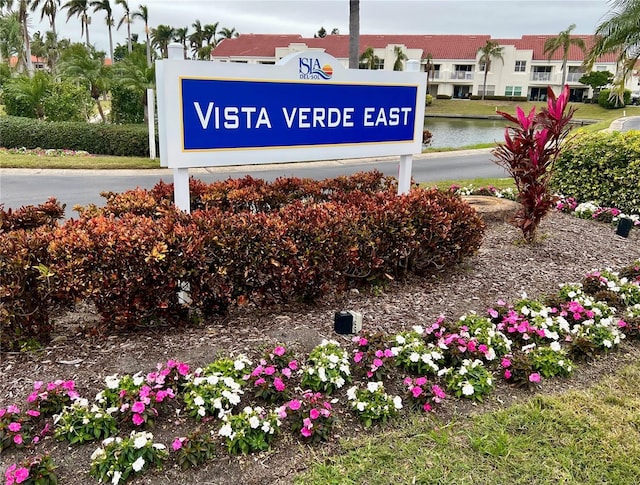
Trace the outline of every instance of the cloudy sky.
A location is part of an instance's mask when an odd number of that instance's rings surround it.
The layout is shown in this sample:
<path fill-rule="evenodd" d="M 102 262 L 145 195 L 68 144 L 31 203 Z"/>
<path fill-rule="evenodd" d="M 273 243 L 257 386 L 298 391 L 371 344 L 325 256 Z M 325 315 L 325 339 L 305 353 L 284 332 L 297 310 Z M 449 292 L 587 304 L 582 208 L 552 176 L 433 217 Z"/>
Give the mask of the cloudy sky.
<path fill-rule="evenodd" d="M 494 37 L 519 37 L 524 34 L 555 34 L 576 23 L 575 33 L 592 34 L 595 28 L 610 11 L 610 2 L 606 0 L 518 0 L 496 1 L 466 0 L 426 1 L 420 0 L 360 0 L 361 34 L 390 34 L 394 33 L 417 34 L 488 34 Z M 342 34 L 348 34 L 348 0 L 129 0 L 130 7 L 136 10 L 140 2 L 148 6 L 151 26 L 166 24 L 176 27 L 189 27 L 198 18 L 202 24 L 219 22 L 220 27 L 234 27 L 241 33 L 293 33 L 311 37 L 323 25 L 328 32 L 337 27 Z M 108 51 L 108 40 L 103 12 L 93 13 L 89 39 L 101 50 Z M 63 10 L 57 19 L 58 29 L 62 37 L 80 41 L 80 23 L 74 16 L 65 24 L 67 11 Z M 48 24 L 38 22 L 39 16 L 37 12 L 32 19 L 31 30 L 48 30 Z M 114 36 L 114 44 L 125 43 L 126 30 L 124 26 Z M 123 13 L 123 9 L 112 0 L 116 24 Z M 132 30 L 144 38 L 142 22 L 138 20 L 132 26 Z"/>

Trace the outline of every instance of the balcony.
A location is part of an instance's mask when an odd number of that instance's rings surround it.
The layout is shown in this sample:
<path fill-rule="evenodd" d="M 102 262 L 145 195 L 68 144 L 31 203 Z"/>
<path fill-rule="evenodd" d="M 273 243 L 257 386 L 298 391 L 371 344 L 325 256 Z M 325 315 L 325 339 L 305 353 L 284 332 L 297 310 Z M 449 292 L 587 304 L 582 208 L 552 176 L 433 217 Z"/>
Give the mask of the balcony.
<path fill-rule="evenodd" d="M 471 71 L 452 71 L 450 79 L 461 80 L 465 80 L 472 81 L 473 79 L 473 72 Z"/>
<path fill-rule="evenodd" d="M 532 72 L 531 75 L 531 81 L 540 82 L 549 82 L 551 79 L 551 73 L 549 72 Z"/>
<path fill-rule="evenodd" d="M 580 78 L 586 74 L 583 72 L 571 72 L 567 74 L 567 82 L 574 83 L 578 83 Z"/>

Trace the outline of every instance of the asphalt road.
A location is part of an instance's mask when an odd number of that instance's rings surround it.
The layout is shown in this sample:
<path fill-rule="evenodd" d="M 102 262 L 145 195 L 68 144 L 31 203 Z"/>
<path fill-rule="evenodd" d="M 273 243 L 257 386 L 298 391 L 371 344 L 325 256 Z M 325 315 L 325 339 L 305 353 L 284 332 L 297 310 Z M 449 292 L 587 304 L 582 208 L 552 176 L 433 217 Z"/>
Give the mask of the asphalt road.
<path fill-rule="evenodd" d="M 18 208 L 24 205 L 38 204 L 53 196 L 67 206 L 67 217 L 74 216 L 72 209 L 75 205 L 102 204 L 104 200 L 99 194 L 103 191 L 120 192 L 138 187 L 151 189 L 158 181 L 173 182 L 172 170 L 123 170 L 117 171 L 0 169 L 0 202 L 7 208 Z M 387 158 L 382 160 L 347 160 L 320 162 L 215 168 L 190 170 L 190 175 L 206 182 L 224 179 L 241 177 L 247 174 L 270 181 L 282 176 L 308 177 L 315 179 L 322 179 L 376 169 L 387 175 L 398 176 L 398 158 Z M 412 175 L 417 183 L 452 179 L 486 177 L 507 177 L 506 173 L 491 161 L 490 149 L 468 151 L 446 152 L 418 155 L 414 158 Z"/>

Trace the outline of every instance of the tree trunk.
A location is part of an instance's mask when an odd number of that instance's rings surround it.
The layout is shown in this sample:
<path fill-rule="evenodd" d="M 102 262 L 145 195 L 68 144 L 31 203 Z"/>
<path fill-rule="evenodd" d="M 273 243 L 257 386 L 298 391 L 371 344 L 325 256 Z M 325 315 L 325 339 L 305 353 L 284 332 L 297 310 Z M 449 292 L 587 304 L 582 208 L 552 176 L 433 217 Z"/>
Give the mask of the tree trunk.
<path fill-rule="evenodd" d="M 128 51 L 130 55 L 132 52 L 132 44 L 131 33 L 131 29 L 130 24 L 131 26 L 130 20 L 131 19 L 127 18 L 127 27 L 128 39 L 127 37 L 128 45 Z"/>
<path fill-rule="evenodd" d="M 359 34 L 360 26 L 359 5 L 359 0 L 349 0 L 349 69 L 358 69 L 359 65 Z"/>
<path fill-rule="evenodd" d="M 29 77 L 33 77 L 34 69 L 33 64 L 31 59 L 31 55 L 30 40 L 28 32 L 28 14 L 26 10 L 26 5 L 20 4 L 19 18 L 22 26 L 22 30 L 24 43 L 24 47 L 25 63 L 27 71 Z"/>
<path fill-rule="evenodd" d="M 106 123 L 106 118 L 99 98 L 100 97 L 96 98 L 95 97 L 96 104 L 103 123 Z"/>
<path fill-rule="evenodd" d="M 488 65 L 485 61 L 484 77 L 483 84 L 483 91 L 482 98 L 480 99 L 484 100 L 485 98 L 486 91 L 486 87 L 488 71 Z"/>
<path fill-rule="evenodd" d="M 148 67 L 151 67 L 151 57 L 150 42 L 149 38 L 148 29 L 145 30 L 147 30 L 146 39 L 146 49 L 147 61 Z"/>
<path fill-rule="evenodd" d="M 112 32 L 111 25 L 108 25 L 109 40 L 110 54 L 110 58 L 113 65 L 114 59 L 114 52 L 113 45 Z"/>

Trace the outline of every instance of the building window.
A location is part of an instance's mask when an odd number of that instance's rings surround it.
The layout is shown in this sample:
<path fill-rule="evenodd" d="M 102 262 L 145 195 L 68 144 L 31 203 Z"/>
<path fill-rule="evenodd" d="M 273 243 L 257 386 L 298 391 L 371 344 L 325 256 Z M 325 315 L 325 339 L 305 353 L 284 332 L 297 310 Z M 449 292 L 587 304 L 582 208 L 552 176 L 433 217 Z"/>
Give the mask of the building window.
<path fill-rule="evenodd" d="M 522 94 L 522 87 L 520 86 L 506 86 L 505 89 L 505 96 L 521 96 Z"/>
<path fill-rule="evenodd" d="M 480 62 L 478 66 L 479 73 L 480 72 L 484 72 L 486 67 L 486 63 L 484 62 Z"/>
<path fill-rule="evenodd" d="M 517 72 L 525 72 L 526 70 L 526 61 L 517 61 L 519 60 L 515 61 L 515 67 L 514 71 Z"/>
<path fill-rule="evenodd" d="M 495 95 L 495 85 L 487 85 L 486 88 L 486 92 L 483 93 L 484 89 L 484 85 L 480 85 L 478 88 L 478 95 L 482 96 L 483 94 L 487 96 L 491 96 Z"/>

